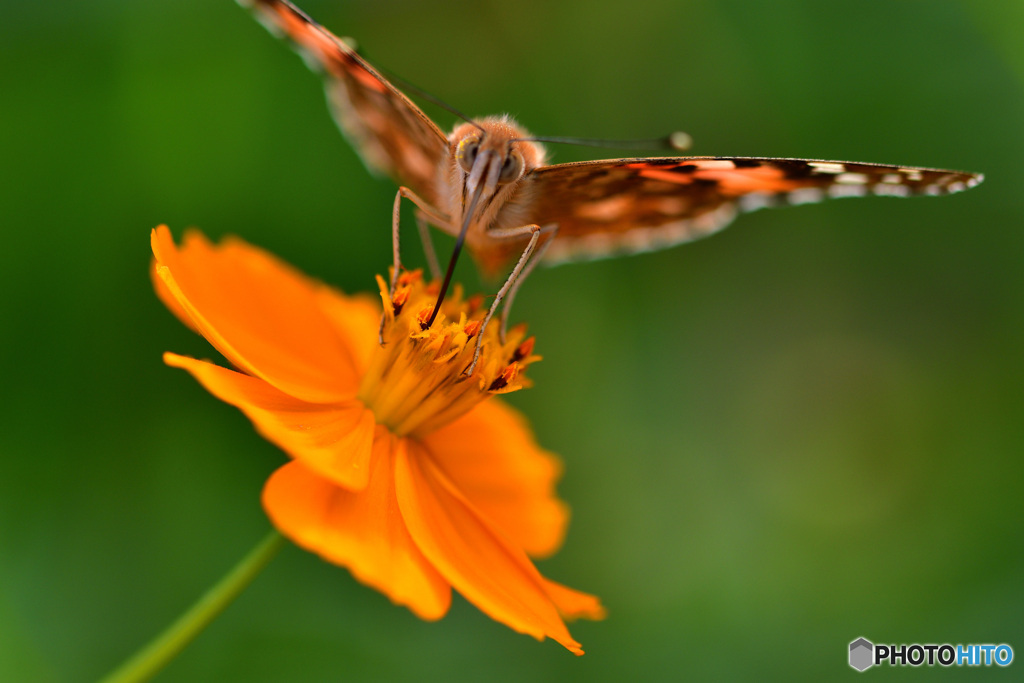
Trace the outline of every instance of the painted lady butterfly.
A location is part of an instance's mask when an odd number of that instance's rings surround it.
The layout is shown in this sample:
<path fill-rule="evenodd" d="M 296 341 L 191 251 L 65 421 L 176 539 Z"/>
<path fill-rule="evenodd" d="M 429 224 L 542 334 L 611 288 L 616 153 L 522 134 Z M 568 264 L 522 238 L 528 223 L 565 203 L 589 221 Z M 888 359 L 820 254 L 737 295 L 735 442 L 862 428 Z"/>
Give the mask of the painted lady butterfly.
<path fill-rule="evenodd" d="M 548 263 L 660 249 L 714 233 L 730 223 L 738 211 L 815 202 L 831 197 L 939 195 L 961 191 L 981 183 L 983 175 L 955 171 L 864 163 L 778 158 L 678 157 L 632 158 L 546 165 L 544 148 L 508 116 L 466 120 L 446 136 L 417 106 L 346 43 L 320 26 L 287 0 L 239 0 L 257 11 L 258 16 L 273 32 L 286 34 L 314 67 L 325 72 L 327 92 L 337 120 L 370 169 L 391 175 L 402 187 L 396 197 L 393 220 L 396 273 L 398 262 L 398 214 L 402 196 L 414 202 L 423 234 L 423 220 L 458 237 L 445 286 L 463 241 L 485 273 L 494 274 L 520 256 L 490 313 L 520 275 L 524 276 L 537 259 L 524 268 L 534 250 Z"/>

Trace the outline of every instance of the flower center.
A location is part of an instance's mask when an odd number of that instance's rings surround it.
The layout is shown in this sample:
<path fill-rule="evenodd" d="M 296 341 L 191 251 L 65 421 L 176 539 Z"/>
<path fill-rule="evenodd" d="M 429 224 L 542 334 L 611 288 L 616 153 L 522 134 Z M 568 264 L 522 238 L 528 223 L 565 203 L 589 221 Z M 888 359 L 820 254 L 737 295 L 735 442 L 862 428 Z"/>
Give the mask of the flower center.
<path fill-rule="evenodd" d="M 523 372 L 528 364 L 540 359 L 532 354 L 534 338 L 525 338 L 525 325 L 511 329 L 504 344 L 499 338 L 498 325 L 489 325 L 484 332 L 480 357 L 471 376 L 466 374 L 473 360 L 486 311 L 481 295 L 464 300 L 460 288 L 443 301 L 439 314 L 430 327 L 424 327 L 432 312 L 438 290 L 436 283 L 425 285 L 420 270 L 401 274 L 393 299 L 388 292 L 388 287 L 382 278 L 377 278 L 384 305 L 383 345 L 375 349 L 357 396 L 374 414 L 377 422 L 388 427 L 397 436 L 421 437 L 453 421 L 493 394 L 507 393 L 530 385 Z"/>

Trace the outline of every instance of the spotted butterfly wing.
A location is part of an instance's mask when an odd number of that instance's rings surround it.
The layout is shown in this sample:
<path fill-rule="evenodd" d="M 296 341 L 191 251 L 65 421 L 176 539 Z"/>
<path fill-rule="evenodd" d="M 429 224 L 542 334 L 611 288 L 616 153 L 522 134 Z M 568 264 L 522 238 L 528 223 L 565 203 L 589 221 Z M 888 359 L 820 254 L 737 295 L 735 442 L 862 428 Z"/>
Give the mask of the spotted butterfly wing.
<path fill-rule="evenodd" d="M 437 201 L 437 170 L 448 144 L 446 136 L 431 119 L 345 42 L 325 29 L 287 0 L 239 0 L 240 4 L 252 8 L 263 24 L 275 34 L 284 33 L 303 54 L 310 67 L 325 74 L 328 100 L 338 123 L 371 171 L 385 173 L 400 184 L 408 186 L 433 204 Z"/>
<path fill-rule="evenodd" d="M 371 169 L 385 172 L 420 195 L 429 205 L 436 226 L 455 235 L 463 234 L 480 267 L 490 275 L 498 272 L 523 251 L 530 236 L 521 230 L 515 238 L 495 236 L 532 224 L 557 227 L 557 237 L 544 247 L 548 263 L 659 249 L 705 236 L 726 226 L 739 210 L 812 202 L 831 197 L 875 195 L 905 196 L 946 194 L 972 187 L 982 181 L 982 175 L 953 171 L 862 163 L 795 159 L 699 157 L 618 159 L 544 166 L 542 148 L 522 139 L 530 136 L 507 118 L 479 119 L 456 128 L 450 139 L 412 102 L 347 45 L 286 0 L 238 0 L 253 8 L 272 31 L 285 33 L 305 55 L 313 68 L 326 73 L 328 95 L 339 123 Z M 479 204 L 479 211 L 466 213 L 470 168 L 459 169 L 455 152 L 467 138 L 484 137 L 484 132 L 503 142 L 506 162 L 520 145 L 531 145 L 536 162 L 510 183 L 510 192 L 497 185 Z"/>
<path fill-rule="evenodd" d="M 543 166 L 528 174 L 519 201 L 525 203 L 522 213 L 527 222 L 558 224 L 557 239 L 546 249 L 545 260 L 557 262 L 655 250 L 703 237 L 727 226 L 739 211 L 816 202 L 824 199 L 872 195 L 899 196 L 951 194 L 975 186 L 982 180 L 982 175 L 954 171 L 863 163 L 777 158 L 684 157 L 620 159 Z"/>

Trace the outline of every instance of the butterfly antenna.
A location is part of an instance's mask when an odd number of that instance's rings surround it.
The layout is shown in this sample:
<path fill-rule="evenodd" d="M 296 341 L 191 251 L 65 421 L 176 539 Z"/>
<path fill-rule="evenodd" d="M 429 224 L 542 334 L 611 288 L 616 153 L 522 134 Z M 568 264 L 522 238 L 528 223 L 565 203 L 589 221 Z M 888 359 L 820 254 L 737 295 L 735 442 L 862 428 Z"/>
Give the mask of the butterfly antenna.
<path fill-rule="evenodd" d="M 524 138 L 518 138 L 513 141 L 523 141 L 573 145 L 612 149 L 657 150 L 680 151 L 688 150 L 692 144 L 692 139 L 690 135 L 681 131 L 677 131 L 660 138 L 644 140 L 612 140 L 566 137 L 556 137 L 544 136 Z"/>
<path fill-rule="evenodd" d="M 435 105 L 468 123 L 472 124 L 482 132 L 484 132 L 483 128 L 478 125 L 469 117 L 453 106 L 445 102 L 438 97 L 385 69 L 377 69 L 393 82 L 399 85 L 405 90 L 413 93 L 417 96 Z"/>

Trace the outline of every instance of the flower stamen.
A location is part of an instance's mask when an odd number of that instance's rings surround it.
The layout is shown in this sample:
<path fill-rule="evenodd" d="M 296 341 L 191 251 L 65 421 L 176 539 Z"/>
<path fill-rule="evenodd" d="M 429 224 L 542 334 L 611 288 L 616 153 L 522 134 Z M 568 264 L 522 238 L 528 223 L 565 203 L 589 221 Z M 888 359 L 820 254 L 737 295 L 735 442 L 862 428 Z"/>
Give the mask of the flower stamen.
<path fill-rule="evenodd" d="M 483 297 L 475 296 L 465 300 L 459 287 L 444 301 L 432 324 L 425 325 L 433 313 L 432 297 L 436 296 L 436 287 L 423 281 L 420 270 L 400 274 L 394 296 L 389 296 L 385 280 L 377 277 L 384 306 L 383 346 L 375 349 L 357 397 L 373 412 L 377 422 L 386 426 L 397 436 L 420 436 L 431 432 L 461 416 L 492 394 L 512 392 L 529 384 L 522 371 L 539 357 L 533 355 L 533 337 L 525 339 L 525 326 L 514 327 L 505 343 L 501 343 L 497 332 L 484 331 L 479 359 L 474 368 L 473 360 L 486 311 L 482 308 Z"/>

